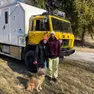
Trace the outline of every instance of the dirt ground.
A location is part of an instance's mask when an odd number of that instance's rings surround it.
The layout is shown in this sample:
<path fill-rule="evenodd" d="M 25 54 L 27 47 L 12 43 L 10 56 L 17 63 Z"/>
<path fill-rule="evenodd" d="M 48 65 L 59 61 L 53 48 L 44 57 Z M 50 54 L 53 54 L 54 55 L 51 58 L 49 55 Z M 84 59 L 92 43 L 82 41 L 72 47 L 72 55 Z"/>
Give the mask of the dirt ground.
<path fill-rule="evenodd" d="M 74 48 L 76 51 L 85 52 L 94 53 L 94 46 L 93 48 L 83 47 L 76 47 L 78 46 L 74 47 Z"/>
<path fill-rule="evenodd" d="M 94 64 L 92 63 L 81 62 L 68 60 L 64 60 L 64 62 L 59 64 L 59 76 L 58 80 L 59 80 L 58 84 L 54 84 L 50 85 L 49 82 L 45 81 L 43 87 L 43 89 L 39 94 L 94 94 Z M 0 93 L 0 94 L 38 94 L 35 90 L 33 93 L 27 91 L 25 88 L 26 83 L 32 74 L 29 72 L 27 70 L 24 65 L 24 64 L 17 60 L 12 59 L 4 56 L 0 56 L 1 57 L 0 62 L 0 92 L 2 91 L 4 93 Z"/>
<path fill-rule="evenodd" d="M 74 60 L 82 62 L 82 61 L 84 62 L 88 62 L 92 63 L 90 62 L 94 63 L 94 53 L 89 52 L 79 51 L 76 50 L 75 53 L 69 56 L 64 57 L 69 60 L 70 58 L 70 60 Z"/>

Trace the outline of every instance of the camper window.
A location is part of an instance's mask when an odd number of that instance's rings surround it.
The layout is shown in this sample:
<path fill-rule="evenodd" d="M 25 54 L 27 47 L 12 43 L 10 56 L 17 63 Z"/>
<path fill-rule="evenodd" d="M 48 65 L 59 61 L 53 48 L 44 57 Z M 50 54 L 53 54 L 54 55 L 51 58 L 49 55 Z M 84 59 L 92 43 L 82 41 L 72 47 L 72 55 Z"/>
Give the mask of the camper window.
<path fill-rule="evenodd" d="M 6 10 L 5 15 L 5 24 L 8 24 L 8 12 Z"/>

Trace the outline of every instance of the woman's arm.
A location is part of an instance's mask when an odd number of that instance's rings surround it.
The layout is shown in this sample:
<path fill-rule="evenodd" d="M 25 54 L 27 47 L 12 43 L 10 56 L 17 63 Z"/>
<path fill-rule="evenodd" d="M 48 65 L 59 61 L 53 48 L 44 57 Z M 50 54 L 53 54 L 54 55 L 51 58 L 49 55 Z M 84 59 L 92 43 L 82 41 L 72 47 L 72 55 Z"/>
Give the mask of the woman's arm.
<path fill-rule="evenodd" d="M 39 45 L 37 45 L 35 51 L 34 60 L 37 61 L 38 59 L 39 47 Z"/>

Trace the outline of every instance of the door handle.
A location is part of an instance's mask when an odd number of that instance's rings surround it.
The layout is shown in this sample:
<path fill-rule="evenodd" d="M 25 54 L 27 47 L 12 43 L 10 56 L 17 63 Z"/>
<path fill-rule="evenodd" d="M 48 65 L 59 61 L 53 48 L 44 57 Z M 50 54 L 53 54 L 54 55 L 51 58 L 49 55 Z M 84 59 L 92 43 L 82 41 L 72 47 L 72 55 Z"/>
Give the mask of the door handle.
<path fill-rule="evenodd" d="M 4 24 L 3 29 L 5 29 L 5 25 Z"/>

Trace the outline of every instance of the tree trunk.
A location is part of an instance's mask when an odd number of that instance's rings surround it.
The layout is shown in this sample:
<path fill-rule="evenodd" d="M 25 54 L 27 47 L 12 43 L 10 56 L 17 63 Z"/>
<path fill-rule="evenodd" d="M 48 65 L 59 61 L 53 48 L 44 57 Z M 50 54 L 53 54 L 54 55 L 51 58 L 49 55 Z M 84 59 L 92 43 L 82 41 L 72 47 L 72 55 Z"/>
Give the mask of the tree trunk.
<path fill-rule="evenodd" d="M 82 44 L 81 44 L 83 48 L 85 42 L 85 38 L 86 28 L 84 26 L 82 34 L 82 40 L 81 38 Z"/>

